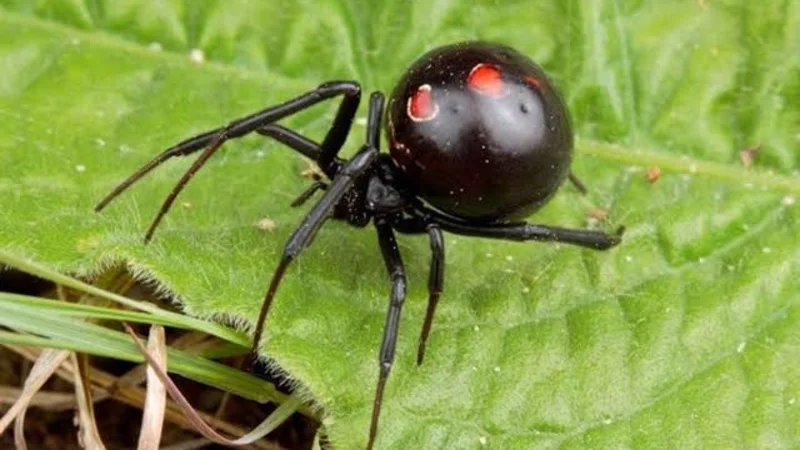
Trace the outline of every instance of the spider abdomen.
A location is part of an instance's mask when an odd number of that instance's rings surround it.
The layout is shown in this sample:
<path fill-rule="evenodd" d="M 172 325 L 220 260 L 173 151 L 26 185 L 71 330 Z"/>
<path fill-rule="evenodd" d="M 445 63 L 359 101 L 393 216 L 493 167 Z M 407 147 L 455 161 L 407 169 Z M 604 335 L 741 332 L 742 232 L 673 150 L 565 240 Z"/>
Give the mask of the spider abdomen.
<path fill-rule="evenodd" d="M 461 218 L 486 222 L 506 221 L 527 216 L 548 201 L 568 175 L 572 151 L 572 131 L 564 103 L 539 66 L 515 50 L 496 44 L 473 42 L 435 49 L 418 59 L 399 81 L 390 99 L 387 117 L 391 156 L 412 191 L 442 212 Z"/>

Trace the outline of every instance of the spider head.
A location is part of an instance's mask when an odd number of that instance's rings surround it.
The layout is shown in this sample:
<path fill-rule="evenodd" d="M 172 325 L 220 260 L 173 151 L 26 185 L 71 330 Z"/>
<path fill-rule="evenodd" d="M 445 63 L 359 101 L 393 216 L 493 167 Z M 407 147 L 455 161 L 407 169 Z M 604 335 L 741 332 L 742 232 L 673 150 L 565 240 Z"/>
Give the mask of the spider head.
<path fill-rule="evenodd" d="M 390 184 L 385 182 L 378 176 L 373 176 L 368 183 L 366 197 L 366 207 L 370 212 L 380 214 L 395 213 L 400 212 L 405 209 L 408 205 L 406 198 L 394 187 Z"/>

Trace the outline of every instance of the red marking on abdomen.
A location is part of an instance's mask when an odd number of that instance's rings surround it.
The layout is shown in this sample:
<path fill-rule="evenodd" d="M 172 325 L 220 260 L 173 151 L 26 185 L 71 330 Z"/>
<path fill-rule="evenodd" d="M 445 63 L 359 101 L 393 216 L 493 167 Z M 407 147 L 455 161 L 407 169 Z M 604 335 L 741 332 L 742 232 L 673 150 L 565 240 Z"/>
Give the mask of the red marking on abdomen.
<path fill-rule="evenodd" d="M 415 121 L 427 121 L 432 119 L 438 114 L 438 106 L 434 103 L 431 92 L 431 87 L 428 83 L 420 86 L 414 94 L 408 99 L 407 108 L 407 113 L 410 118 Z"/>
<path fill-rule="evenodd" d="M 494 97 L 498 97 L 507 93 L 507 87 L 498 68 L 492 65 L 481 63 L 473 68 L 470 72 L 467 79 L 467 85 L 472 89 L 480 93 Z"/>

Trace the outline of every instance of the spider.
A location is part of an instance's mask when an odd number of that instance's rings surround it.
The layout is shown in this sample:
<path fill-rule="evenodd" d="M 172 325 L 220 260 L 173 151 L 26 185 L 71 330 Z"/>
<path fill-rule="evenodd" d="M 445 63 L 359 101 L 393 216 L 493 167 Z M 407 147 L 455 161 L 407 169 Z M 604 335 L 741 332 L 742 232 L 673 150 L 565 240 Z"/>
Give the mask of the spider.
<path fill-rule="evenodd" d="M 428 235 L 432 256 L 429 274 L 427 308 L 418 343 L 417 364 L 422 364 L 433 319 L 444 283 L 445 249 L 443 231 L 461 235 L 521 241 L 530 240 L 567 243 L 598 250 L 610 249 L 621 242 L 623 226 L 613 234 L 527 223 L 522 220 L 547 203 L 567 178 L 584 194 L 586 188 L 570 171 L 574 139 L 566 106 L 542 68 L 511 47 L 489 42 L 473 41 L 438 47 L 421 56 L 401 77 L 389 99 L 384 126 L 389 142 L 389 153 L 380 153 L 380 135 L 384 122 L 384 94 L 374 91 L 369 99 L 365 142 L 349 160 L 338 156 L 348 136 L 360 102 L 361 86 L 355 81 L 331 81 L 301 95 L 180 142 L 152 159 L 108 194 L 95 208 L 98 212 L 133 183 L 170 158 L 203 151 L 170 192 L 144 236 L 147 243 L 184 186 L 226 141 L 253 133 L 268 136 L 314 161 L 330 182 L 318 177 L 291 205 L 299 207 L 319 191 L 325 191 L 287 241 L 264 298 L 253 337 L 251 354 L 256 354 L 269 308 L 288 267 L 309 245 L 328 218 L 342 220 L 356 227 L 373 225 L 392 287 L 379 355 L 379 370 L 366 449 L 374 447 L 384 391 L 393 363 L 401 313 L 406 296 L 406 275 L 394 232 Z M 334 97 L 342 97 L 331 127 L 320 144 L 276 122 Z"/>

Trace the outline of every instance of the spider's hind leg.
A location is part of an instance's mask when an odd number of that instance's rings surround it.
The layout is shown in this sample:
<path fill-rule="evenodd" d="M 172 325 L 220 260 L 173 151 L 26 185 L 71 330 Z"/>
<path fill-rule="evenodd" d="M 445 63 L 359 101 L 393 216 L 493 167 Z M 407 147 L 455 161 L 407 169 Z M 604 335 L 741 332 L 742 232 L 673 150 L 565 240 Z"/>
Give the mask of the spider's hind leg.
<path fill-rule="evenodd" d="M 411 212 L 420 220 L 438 225 L 443 230 L 456 234 L 479 237 L 519 241 L 533 241 L 556 242 L 579 246 L 597 250 L 607 250 L 620 244 L 625 229 L 622 225 L 612 234 L 601 231 L 581 229 L 575 229 L 528 223 L 493 224 L 477 225 L 455 220 L 433 210 L 420 206 Z"/>

